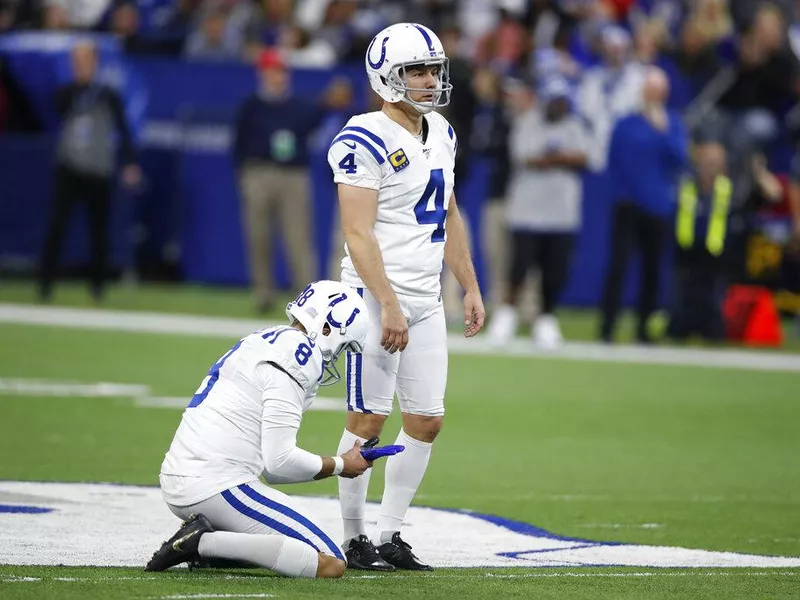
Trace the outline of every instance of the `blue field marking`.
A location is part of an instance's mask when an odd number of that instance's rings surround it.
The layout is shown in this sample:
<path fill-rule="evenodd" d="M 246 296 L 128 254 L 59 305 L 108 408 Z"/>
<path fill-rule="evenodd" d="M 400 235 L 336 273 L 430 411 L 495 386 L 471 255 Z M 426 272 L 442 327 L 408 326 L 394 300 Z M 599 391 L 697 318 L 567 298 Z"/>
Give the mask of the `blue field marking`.
<path fill-rule="evenodd" d="M 528 523 L 494 515 L 474 512 L 466 509 L 457 509 L 430 507 L 436 510 L 465 515 L 490 523 L 516 533 L 541 539 L 547 539 L 560 542 L 575 543 L 575 546 L 563 548 L 549 548 L 519 551 L 497 552 L 496 555 L 508 558 L 523 560 L 527 555 L 560 552 L 589 548 L 628 545 L 635 545 L 622 542 L 606 542 L 556 534 Z M 612 565 L 594 565 L 576 562 L 576 566 L 586 567 L 593 566 L 614 566 Z"/>
<path fill-rule="evenodd" d="M 21 505 L 10 505 L 0 504 L 0 514 L 43 514 L 52 512 L 56 509 L 42 507 Z"/>
<path fill-rule="evenodd" d="M 558 535 L 536 526 L 528 523 L 494 515 L 479 513 L 464 509 L 457 509 L 433 507 L 426 507 L 426 508 L 470 516 L 504 528 L 516 533 L 534 537 L 550 539 L 556 541 L 571 542 L 594 545 L 627 545 L 622 542 L 606 542 L 581 538 Z"/>
<path fill-rule="evenodd" d="M 502 535 L 496 538 L 499 543 L 491 550 L 477 553 L 473 562 L 479 560 L 492 561 L 500 558 L 505 564 L 490 567 L 499 569 L 510 566 L 524 566 L 533 570 L 547 569 L 561 566 L 583 569 L 588 567 L 609 568 L 624 566 L 640 566 L 652 569 L 672 568 L 687 570 L 702 568 L 713 569 L 732 565 L 723 564 L 705 565 L 693 565 L 694 559 L 688 556 L 676 556 L 676 560 L 683 561 L 681 566 L 673 566 L 671 558 L 656 554 L 653 562 L 632 564 L 636 560 L 631 553 L 642 547 L 644 553 L 652 549 L 687 552 L 710 552 L 714 554 L 730 554 L 740 562 L 741 567 L 749 566 L 760 569 L 771 565 L 763 564 L 748 564 L 750 559 L 769 558 L 785 559 L 792 562 L 785 568 L 797 568 L 798 556 L 780 556 L 733 551 L 729 552 L 711 551 L 703 549 L 671 548 L 658 545 L 621 542 L 592 540 L 556 534 L 526 522 L 464 509 L 449 509 L 415 504 L 415 508 L 433 511 L 432 515 L 424 518 L 425 523 L 432 517 L 436 522 L 447 516 L 442 513 L 468 517 L 459 527 L 470 529 L 477 523 L 482 522 L 520 536 L 507 551 L 502 551 Z M 1 513 L 9 511 L 26 514 L 54 511 L 41 507 L 7 503 L 0 505 L 0 531 L 5 526 L 20 527 L 19 523 L 28 523 L 12 515 L 7 516 Z M 158 490 L 157 486 L 128 485 L 104 482 L 92 482 L 115 488 L 141 490 Z M 603 556 L 605 550 L 616 553 L 629 551 L 620 564 L 602 561 L 610 556 Z M 21 482 L 0 479 L 0 483 L 36 483 L 52 485 L 56 491 L 64 484 L 50 481 L 31 481 Z M 567 543 L 564 548 L 552 548 L 545 540 Z M 69 520 L 71 516 L 56 509 L 56 515 L 47 519 L 60 518 Z M 571 556 L 570 552 L 584 553 L 582 561 Z M 709 556 L 708 560 L 714 562 L 727 558 L 723 556 Z M 458 530 L 452 537 L 453 546 L 457 546 Z M 524 540 L 530 535 L 530 547 Z M 470 564 L 471 567 L 481 567 L 481 564 Z M 49 495 L 50 491 L 36 492 Z M 424 537 L 425 531 L 416 531 Z M 495 530 L 494 536 L 502 532 Z"/>
<path fill-rule="evenodd" d="M 614 545 L 615 544 L 593 543 L 588 543 L 586 544 L 582 544 L 565 548 L 561 547 L 555 548 L 548 548 L 532 550 L 522 551 L 502 552 L 496 553 L 497 555 L 515 559 L 519 558 L 524 555 L 535 554 L 570 551 L 572 550 L 597 547 L 602 546 Z"/>

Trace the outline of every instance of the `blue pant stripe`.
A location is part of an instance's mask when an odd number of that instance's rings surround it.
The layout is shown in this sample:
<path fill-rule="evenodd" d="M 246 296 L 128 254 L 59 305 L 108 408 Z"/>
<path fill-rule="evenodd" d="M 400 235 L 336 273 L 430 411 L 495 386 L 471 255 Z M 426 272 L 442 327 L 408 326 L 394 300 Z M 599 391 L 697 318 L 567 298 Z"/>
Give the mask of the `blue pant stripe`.
<path fill-rule="evenodd" d="M 237 487 L 246 495 L 253 500 L 294 520 L 306 528 L 319 538 L 327 547 L 335 557 L 341 560 L 345 559 L 340 547 L 316 525 L 308 519 L 288 506 L 283 505 L 260 494 L 255 490 L 245 483 Z"/>
<path fill-rule="evenodd" d="M 356 407 L 362 411 L 365 411 L 362 388 L 362 372 L 363 358 L 361 354 L 356 354 L 355 359 L 355 369 L 356 373 L 355 388 L 355 401 Z"/>
<path fill-rule="evenodd" d="M 346 396 L 348 412 L 353 410 L 352 400 L 353 396 L 352 368 L 351 370 L 352 352 L 347 352 L 346 357 Z"/>
<path fill-rule="evenodd" d="M 372 411 L 366 409 L 364 403 L 362 387 L 362 376 L 363 354 L 359 353 L 354 356 L 355 379 L 354 392 L 354 400 L 356 408 L 361 412 L 368 414 L 372 414 Z M 356 288 L 357 293 L 362 297 L 364 296 L 364 288 Z"/>
<path fill-rule="evenodd" d="M 288 537 L 294 538 L 307 544 L 316 550 L 321 551 L 318 547 L 307 538 L 298 532 L 292 529 L 288 526 L 261 513 L 246 505 L 233 495 L 230 490 L 225 490 L 221 492 L 222 497 L 235 509 L 246 516 L 271 528 Z"/>

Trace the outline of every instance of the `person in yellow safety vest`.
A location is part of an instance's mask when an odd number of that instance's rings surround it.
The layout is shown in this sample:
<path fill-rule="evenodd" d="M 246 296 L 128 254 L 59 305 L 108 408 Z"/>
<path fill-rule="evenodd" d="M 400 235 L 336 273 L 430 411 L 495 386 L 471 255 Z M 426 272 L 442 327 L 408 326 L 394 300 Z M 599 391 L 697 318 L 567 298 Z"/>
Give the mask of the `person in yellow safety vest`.
<path fill-rule="evenodd" d="M 714 142 L 705 142 L 695 146 L 694 161 L 695 171 L 681 181 L 675 221 L 676 251 L 673 287 L 673 301 L 667 333 L 672 339 L 683 340 L 694 334 L 710 340 L 722 340 L 725 332 L 722 309 L 726 285 L 726 270 L 723 258 L 725 250 L 733 186 L 726 174 L 727 152 L 721 144 Z"/>

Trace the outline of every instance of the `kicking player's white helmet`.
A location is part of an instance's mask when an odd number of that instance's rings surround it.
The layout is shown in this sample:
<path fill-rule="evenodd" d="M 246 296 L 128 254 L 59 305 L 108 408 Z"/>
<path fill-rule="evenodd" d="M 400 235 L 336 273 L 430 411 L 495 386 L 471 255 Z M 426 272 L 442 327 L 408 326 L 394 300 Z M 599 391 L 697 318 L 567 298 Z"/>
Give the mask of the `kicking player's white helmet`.
<path fill-rule="evenodd" d="M 449 81 L 449 62 L 441 42 L 436 34 L 425 26 L 413 23 L 400 23 L 385 28 L 374 37 L 367 50 L 365 58 L 366 71 L 372 88 L 385 101 L 392 103 L 403 101 L 409 103 L 421 113 L 425 114 L 437 108 L 449 104 L 452 87 Z M 408 87 L 405 72 L 410 67 L 420 65 L 440 65 L 437 86 L 434 90 L 429 90 Z M 409 92 L 429 92 L 433 91 L 433 100 L 429 102 L 416 102 L 409 97 Z"/>
<path fill-rule="evenodd" d="M 321 350 L 324 362 L 324 373 L 319 385 L 331 385 L 341 378 L 335 363 L 342 352 L 347 351 L 358 353 L 363 352 L 369 324 L 369 316 L 367 307 L 362 297 L 351 287 L 336 281 L 322 280 L 309 284 L 286 308 L 287 317 L 292 321 L 296 320 L 302 324 L 308 336 Z M 329 331 L 325 334 L 326 324 Z"/>

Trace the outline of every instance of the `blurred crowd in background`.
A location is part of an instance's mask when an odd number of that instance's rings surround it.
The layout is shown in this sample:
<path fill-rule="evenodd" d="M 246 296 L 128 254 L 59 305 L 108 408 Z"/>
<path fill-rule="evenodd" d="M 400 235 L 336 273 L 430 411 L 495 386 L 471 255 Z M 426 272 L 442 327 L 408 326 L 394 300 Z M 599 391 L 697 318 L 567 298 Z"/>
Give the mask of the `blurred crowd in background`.
<path fill-rule="evenodd" d="M 347 82 L 335 81 L 323 99 L 295 98 L 285 82 L 286 71 L 362 64 L 372 36 L 394 22 L 415 21 L 433 28 L 446 46 L 454 90 L 452 103 L 443 111 L 460 137 L 455 181 L 465 178 L 475 156 L 489 163 L 490 177 L 477 226 L 488 274 L 483 283 L 493 311 L 489 338 L 502 345 L 516 332 L 520 318 L 532 321 L 534 339 L 545 347 L 562 342 L 556 312 L 580 231 L 584 226 L 581 204 L 586 186 L 606 186 L 614 208 L 598 331 L 600 339 L 612 341 L 629 257 L 641 253 L 636 336 L 641 343 L 652 342 L 649 324 L 656 309 L 663 253 L 674 252 L 669 335 L 681 340 L 695 333 L 714 340 L 725 337 L 723 307 L 732 283 L 753 279 L 753 215 L 769 213 L 783 225 L 771 233 L 769 243 L 781 250 L 778 268 L 800 287 L 800 160 L 794 152 L 800 135 L 800 0 L 773 0 L 0 0 L 0 32 L 27 30 L 104 31 L 115 35 L 128 55 L 169 56 L 191 61 L 251 63 L 263 76 L 262 88 L 242 105 L 233 150 L 245 219 L 256 305 L 267 310 L 274 300 L 268 219 L 280 214 L 292 272 L 300 283 L 318 274 L 336 277 L 337 252 L 323 270 L 302 256 L 308 239 L 308 138 L 326 123 L 323 112 L 338 114 L 328 140 L 352 113 L 353 90 Z M 0 131 L 35 131 L 36 119 L 7 69 L 0 78 Z M 43 257 L 42 296 L 50 296 L 60 225 L 53 221 Z M 446 274 L 443 283 L 447 311 L 458 319 L 458 289 Z M 62 194 L 81 194 L 81 188 L 61 166 Z M 102 296 L 101 260 L 92 271 L 98 298 Z M 135 185 L 139 174 L 128 168 L 124 179 Z M 129 148 L 123 162 L 132 167 L 135 153 Z M 107 251 L 100 238 L 95 252 Z"/>

